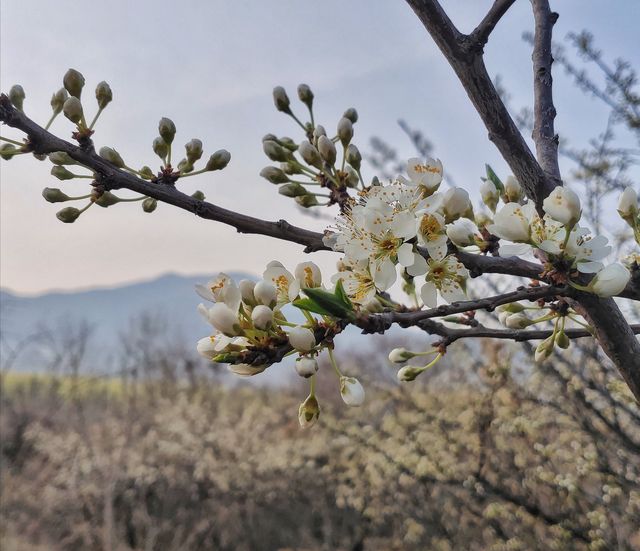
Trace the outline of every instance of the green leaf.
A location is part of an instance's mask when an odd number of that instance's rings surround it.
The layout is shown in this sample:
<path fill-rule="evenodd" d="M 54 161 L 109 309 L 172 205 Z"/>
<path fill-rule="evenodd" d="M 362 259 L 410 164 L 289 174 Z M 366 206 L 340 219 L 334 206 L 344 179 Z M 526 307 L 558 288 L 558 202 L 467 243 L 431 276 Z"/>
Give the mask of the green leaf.
<path fill-rule="evenodd" d="M 316 305 L 329 313 L 328 315 L 339 318 L 351 318 L 353 314 L 353 307 L 350 302 L 347 303 L 342 297 L 319 288 L 306 288 L 302 290 Z"/>
<path fill-rule="evenodd" d="M 292 305 L 300 309 L 319 314 L 331 316 L 331 313 L 320 306 L 311 299 L 309 298 L 301 298 L 303 299 L 298 299 L 292 302 Z"/>
<path fill-rule="evenodd" d="M 487 179 L 491 181 L 500 193 L 503 194 L 505 190 L 502 182 L 493 170 L 489 164 L 485 164 L 486 168 Z"/>
<path fill-rule="evenodd" d="M 344 289 L 342 279 L 338 279 L 335 289 L 335 295 L 343 301 L 343 302 L 349 309 L 353 310 L 353 305 L 350 299 L 346 293 Z"/>

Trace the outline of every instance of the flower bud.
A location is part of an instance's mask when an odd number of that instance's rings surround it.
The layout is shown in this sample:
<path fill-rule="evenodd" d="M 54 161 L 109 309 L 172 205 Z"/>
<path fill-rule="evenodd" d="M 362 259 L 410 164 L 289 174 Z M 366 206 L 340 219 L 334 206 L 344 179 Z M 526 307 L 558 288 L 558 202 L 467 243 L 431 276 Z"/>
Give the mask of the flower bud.
<path fill-rule="evenodd" d="M 284 171 L 276 167 L 272 166 L 267 166 L 261 170 L 260 175 L 271 183 L 276 184 L 280 184 L 288 182 L 289 180 L 288 176 L 284 172 Z"/>
<path fill-rule="evenodd" d="M 187 159 L 183 159 L 178 163 L 177 170 L 182 174 L 187 174 L 193 171 L 194 167 Z"/>
<path fill-rule="evenodd" d="M 229 336 L 234 336 L 242 333 L 237 314 L 228 306 L 221 302 L 216 302 L 209 310 L 209 321 L 219 331 Z"/>
<path fill-rule="evenodd" d="M 320 154 L 316 148 L 309 141 L 303 140 L 300 144 L 298 151 L 303 159 L 309 166 L 313 166 L 317 168 L 322 168 L 322 160 Z"/>
<path fill-rule="evenodd" d="M 248 305 L 253 306 L 256 302 L 254 295 L 254 288 L 256 287 L 256 283 L 254 281 L 246 279 L 242 279 L 238 284 L 241 295 L 242 302 Z M 275 292 L 275 287 L 272 286 Z M 272 300 L 275 301 L 275 298 Z"/>
<path fill-rule="evenodd" d="M 554 341 L 553 336 L 551 336 L 541 342 L 537 347 L 535 351 L 534 358 L 535 362 L 542 362 L 552 354 L 554 347 Z"/>
<path fill-rule="evenodd" d="M 145 213 L 151 213 L 156 210 L 157 206 L 157 202 L 156 198 L 148 197 L 143 200 L 142 204 L 142 208 Z"/>
<path fill-rule="evenodd" d="M 294 175 L 303 173 L 302 169 L 293 161 L 286 162 L 280 162 L 280 169 L 287 175 Z"/>
<path fill-rule="evenodd" d="M 388 358 L 390 362 L 395 363 L 402 363 L 416 356 L 417 355 L 403 347 L 399 348 L 394 348 L 389 354 Z"/>
<path fill-rule="evenodd" d="M 85 79 L 81 73 L 75 70 L 70 68 L 65 74 L 63 78 L 63 83 L 64 87 L 68 92 L 72 96 L 79 100 L 81 96 L 81 93 L 85 83 Z"/>
<path fill-rule="evenodd" d="M 521 304 L 517 302 L 512 302 L 514 303 L 510 303 L 498 306 L 495 311 L 501 312 L 505 312 L 509 314 L 519 313 L 524 311 L 525 307 Z"/>
<path fill-rule="evenodd" d="M 298 149 L 298 145 L 292 138 L 288 137 L 282 137 L 277 140 L 277 144 L 278 143 L 283 147 L 292 152 L 294 152 Z"/>
<path fill-rule="evenodd" d="M 286 183 L 288 184 L 281 185 L 278 190 L 278 193 L 287 197 L 294 197 L 303 196 L 308 193 L 306 189 L 301 185 L 297 183 Z"/>
<path fill-rule="evenodd" d="M 55 152 L 49 154 L 48 157 L 51 162 L 56 165 L 73 165 L 77 164 L 75 160 L 69 156 L 66 152 L 59 151 Z"/>
<path fill-rule="evenodd" d="M 633 227 L 634 223 L 634 219 L 638 216 L 638 196 L 635 190 L 631 186 L 627 186 L 620 196 L 617 210 L 620 215 L 627 223 Z"/>
<path fill-rule="evenodd" d="M 419 375 L 425 371 L 425 366 L 409 366 L 402 367 L 397 373 L 397 379 L 401 382 L 410 382 L 415 380 Z"/>
<path fill-rule="evenodd" d="M 331 139 L 326 136 L 320 136 L 318 139 L 318 144 L 317 148 L 320 155 L 325 162 L 330 165 L 333 166 L 336 160 L 336 149 L 334 144 Z"/>
<path fill-rule="evenodd" d="M 498 190 L 491 180 L 486 179 L 480 187 L 480 193 L 482 200 L 487 207 L 493 212 L 495 212 L 499 199 L 500 194 Z"/>
<path fill-rule="evenodd" d="M 60 180 L 67 180 L 75 178 L 74 174 L 62 166 L 58 165 L 54 165 L 51 170 L 51 174 L 55 177 Z"/>
<path fill-rule="evenodd" d="M 317 144 L 317 142 L 320 136 L 327 136 L 326 130 L 325 130 L 324 126 L 320 125 L 317 125 L 314 130 L 313 133 L 313 138 L 314 144 Z"/>
<path fill-rule="evenodd" d="M 356 109 L 354 108 L 349 108 L 343 113 L 343 117 L 348 119 L 354 124 L 357 122 L 358 118 L 358 114 Z"/>
<path fill-rule="evenodd" d="M 461 188 L 453 188 L 444 193 L 443 206 L 446 222 L 449 223 L 461 217 L 473 217 L 473 208 L 467 191 Z"/>
<path fill-rule="evenodd" d="M 171 119 L 164 117 L 159 120 L 158 128 L 160 136 L 165 142 L 167 145 L 171 145 L 174 139 L 176 133 L 176 129 L 175 125 Z"/>
<path fill-rule="evenodd" d="M 483 228 L 487 226 L 488 225 L 493 223 L 493 219 L 487 214 L 483 212 L 480 212 L 475 215 L 475 222 L 477 227 L 479 228 Z"/>
<path fill-rule="evenodd" d="M 446 233 L 450 240 L 456 245 L 460 247 L 470 246 L 475 244 L 475 236 L 478 231 L 474 223 L 467 219 L 459 219 L 447 226 Z"/>
<path fill-rule="evenodd" d="M 153 141 L 152 147 L 154 152 L 161 158 L 164 162 L 169 152 L 169 147 L 162 137 L 158 136 Z"/>
<path fill-rule="evenodd" d="M 64 103 L 63 108 L 63 112 L 66 117 L 72 122 L 76 124 L 80 123 L 83 117 L 83 110 L 82 105 L 79 99 L 74 96 L 70 96 Z"/>
<path fill-rule="evenodd" d="M 302 288 L 313 288 L 321 286 L 322 280 L 321 272 L 318 266 L 312 261 L 307 261 L 298 264 L 294 271 L 295 278 L 299 281 Z"/>
<path fill-rule="evenodd" d="M 152 179 L 154 176 L 154 174 L 150 167 L 149 167 L 145 165 L 139 170 L 139 174 L 142 179 L 148 180 Z"/>
<path fill-rule="evenodd" d="M 105 146 L 99 149 L 99 156 L 103 158 L 119 168 L 124 168 L 125 164 L 122 158 L 118 152 L 115 149 Z"/>
<path fill-rule="evenodd" d="M 346 153 L 346 159 L 347 163 L 353 167 L 356 171 L 360 171 L 361 165 L 362 157 L 358 149 L 354 144 L 350 144 L 347 148 Z"/>
<path fill-rule="evenodd" d="M 0 157 L 5 160 L 11 160 L 15 154 L 17 154 L 19 150 L 14 145 L 7 143 L 3 143 L 5 144 L 0 145 Z"/>
<path fill-rule="evenodd" d="M 229 364 L 229 370 L 235 374 L 242 377 L 251 377 L 263 372 L 270 365 L 266 364 L 259 365 L 241 364 Z"/>
<path fill-rule="evenodd" d="M 9 92 L 9 98 L 12 105 L 19 111 L 23 111 L 23 103 L 26 96 L 24 90 L 22 86 L 18 84 L 12 86 Z"/>
<path fill-rule="evenodd" d="M 120 203 L 121 199 L 109 191 L 104 191 L 99 198 L 94 201 L 98 206 L 105 208 Z"/>
<path fill-rule="evenodd" d="M 555 341 L 556 345 L 563 349 L 565 349 L 569 348 L 570 344 L 570 340 L 569 338 L 564 331 L 559 331 L 556 336 Z"/>
<path fill-rule="evenodd" d="M 517 180 L 514 176 L 510 175 L 507 178 L 504 184 L 505 193 L 505 197 L 508 202 L 515 202 L 517 203 L 521 201 L 523 197 L 523 191 L 521 186 Z"/>
<path fill-rule="evenodd" d="M 531 320 L 525 315 L 521 313 L 517 313 L 508 316 L 504 322 L 506 327 L 512 329 L 522 329 L 527 327 L 532 324 L 532 320 Z"/>
<path fill-rule="evenodd" d="M 199 160 L 202 156 L 203 152 L 203 145 L 201 140 L 194 138 L 185 144 L 186 156 L 189 162 L 192 164 Z"/>
<path fill-rule="evenodd" d="M 555 220 L 566 226 L 573 227 L 581 217 L 581 207 L 579 198 L 577 194 L 571 190 L 562 186 L 558 186 L 543 200 L 543 208 L 545 213 Z"/>
<path fill-rule="evenodd" d="M 196 190 L 195 192 L 191 194 L 191 197 L 199 201 L 204 201 L 205 199 L 206 198 L 204 193 L 200 190 Z"/>
<path fill-rule="evenodd" d="M 52 95 L 51 102 L 50 102 L 53 112 L 55 115 L 59 114 L 62 110 L 65 102 L 68 98 L 68 94 L 66 89 L 62 88 Z"/>
<path fill-rule="evenodd" d="M 310 194 L 305 194 L 307 195 L 302 195 L 296 196 L 294 200 L 295 200 L 297 204 L 304 208 L 309 208 L 318 205 L 319 203 L 316 197 Z"/>
<path fill-rule="evenodd" d="M 304 429 L 311 427 L 317 422 L 320 414 L 320 408 L 315 395 L 309 395 L 305 401 L 300 406 L 298 416 L 300 426 Z"/>
<path fill-rule="evenodd" d="M 264 135 L 262 139 L 262 142 L 269 141 L 275 141 L 277 144 L 278 140 L 278 137 L 273 134 L 269 133 L 269 134 Z"/>
<path fill-rule="evenodd" d="M 56 217 L 63 223 L 73 223 L 80 216 L 81 212 L 80 210 L 74 207 L 66 207 L 56 213 Z"/>
<path fill-rule="evenodd" d="M 288 96 L 284 88 L 280 86 L 276 86 L 273 90 L 273 99 L 277 110 L 288 114 L 291 113 L 290 106 L 290 101 Z"/>
<path fill-rule="evenodd" d="M 295 363 L 295 368 L 298 374 L 302 377 L 306 378 L 310 377 L 315 374 L 318 370 L 318 363 L 315 357 L 303 356 L 299 356 Z"/>
<path fill-rule="evenodd" d="M 307 353 L 314 349 L 316 345 L 316 342 L 314 334 L 310 329 L 300 326 L 292 327 L 288 334 L 289 342 L 292 347 L 298 351 L 303 353 Z"/>
<path fill-rule="evenodd" d="M 225 168 L 229 163 L 231 159 L 231 155 L 226 149 L 221 149 L 212 154 L 209 159 L 206 165 L 206 170 L 211 171 L 221 170 Z"/>
<path fill-rule="evenodd" d="M 610 297 L 619 294 L 626 287 L 631 275 L 630 271 L 624 266 L 618 263 L 614 263 L 607 266 L 597 273 L 593 280 L 588 284 L 588 290 L 601 297 Z"/>
<path fill-rule="evenodd" d="M 290 157 L 290 152 L 275 141 L 273 140 L 263 141 L 263 150 L 266 155 L 270 160 L 278 162 L 286 162 Z"/>
<path fill-rule="evenodd" d="M 275 286 L 270 282 L 262 280 L 255 284 L 253 292 L 255 299 L 259 304 L 263 304 L 273 308 L 276 305 L 277 299 L 277 290 Z"/>
<path fill-rule="evenodd" d="M 353 137 L 354 132 L 353 127 L 352 121 L 343 116 L 338 123 L 337 130 L 337 134 L 343 146 L 343 147 L 347 147 Z"/>
<path fill-rule="evenodd" d="M 51 188 L 45 187 L 42 192 L 42 195 L 47 202 L 53 203 L 64 202 L 70 200 L 70 197 L 63 192 L 57 188 Z"/>
<path fill-rule="evenodd" d="M 345 168 L 344 172 L 346 176 L 345 183 L 347 187 L 352 188 L 357 188 L 360 180 L 358 173 L 351 166 L 347 165 Z"/>
<path fill-rule="evenodd" d="M 272 309 L 265 305 L 258 305 L 254 307 L 251 315 L 252 321 L 254 325 L 257 329 L 264 330 L 268 329 L 272 325 L 273 321 L 273 313 Z"/>
<path fill-rule="evenodd" d="M 365 392 L 363 387 L 359 381 L 353 377 L 342 376 L 340 379 L 340 393 L 346 405 L 352 407 L 359 407 L 364 403 L 365 397 Z"/>
<path fill-rule="evenodd" d="M 99 109 L 103 109 L 112 101 L 113 97 L 112 91 L 110 87 L 107 82 L 103 81 L 96 86 L 95 94 Z"/>
<path fill-rule="evenodd" d="M 313 109 L 312 108 L 314 98 L 314 94 L 310 88 L 307 84 L 300 84 L 297 89 L 298 96 L 301 102 L 305 104 L 309 109 Z"/>

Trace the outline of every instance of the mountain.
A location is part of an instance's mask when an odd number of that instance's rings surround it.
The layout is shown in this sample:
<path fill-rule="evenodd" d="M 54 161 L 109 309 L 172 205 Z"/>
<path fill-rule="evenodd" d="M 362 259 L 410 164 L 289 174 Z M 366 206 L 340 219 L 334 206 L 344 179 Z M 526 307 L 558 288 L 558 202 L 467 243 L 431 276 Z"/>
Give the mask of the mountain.
<path fill-rule="evenodd" d="M 165 326 L 166 332 L 192 349 L 200 337 L 210 334 L 210 327 L 195 310 L 202 299 L 194 292 L 194 284 L 208 281 L 211 276 L 183 276 L 175 274 L 167 274 L 155 279 L 109 288 L 103 288 L 74 292 L 53 292 L 35 296 L 21 296 L 8 290 L 0 290 L 0 326 L 3 342 L 13 347 L 23 340 L 44 330 L 59 336 L 62 341 L 63 334 L 78 330 L 82 323 L 88 324 L 91 329 L 91 344 L 88 348 L 87 355 L 93 365 L 104 368 L 100 361 L 96 361 L 99 356 L 110 356 L 121 345 L 122 335 L 135 326 L 135 320 L 145 316 L 156 320 L 158 326 Z M 29 355 L 15 366 L 26 368 L 25 361 L 31 363 L 34 359 L 33 355 Z M 230 276 L 237 280 L 252 277 L 242 273 L 231 273 Z"/>
<path fill-rule="evenodd" d="M 122 355 L 128 351 L 123 340 L 146 337 L 162 345 L 169 341 L 178 345 L 185 355 L 195 354 L 195 344 L 199 338 L 211 334 L 212 329 L 195 310 L 202 299 L 194 292 L 194 284 L 208 281 L 211 276 L 187 276 L 168 274 L 155 279 L 109 288 L 101 288 L 72 292 L 52 292 L 34 296 L 21 296 L 8 290 L 0 290 L 0 331 L 2 338 L 3 365 L 11 355 L 10 349 L 17 348 L 22 341 L 30 343 L 10 366 L 17 370 L 37 370 L 51 362 L 56 350 L 66 346 L 65 339 L 78 332 L 84 322 L 92 329 L 85 354 L 86 362 L 94 372 L 107 373 L 116 371 L 122 365 Z M 361 336 L 357 328 L 351 327 L 336 338 L 337 349 L 364 353 L 379 348 L 382 352 L 402 332 L 396 328 L 384 336 Z M 286 314 L 292 322 L 301 322 L 305 319 L 292 307 Z M 252 276 L 241 273 L 228 273 L 236 282 L 243 278 L 256 279 Z M 271 373 L 264 376 L 264 381 L 273 377 Z M 140 331 L 145 322 L 146 333 Z M 285 363 L 292 363 L 292 358 L 288 358 Z M 263 379 L 261 374 L 255 379 Z"/>

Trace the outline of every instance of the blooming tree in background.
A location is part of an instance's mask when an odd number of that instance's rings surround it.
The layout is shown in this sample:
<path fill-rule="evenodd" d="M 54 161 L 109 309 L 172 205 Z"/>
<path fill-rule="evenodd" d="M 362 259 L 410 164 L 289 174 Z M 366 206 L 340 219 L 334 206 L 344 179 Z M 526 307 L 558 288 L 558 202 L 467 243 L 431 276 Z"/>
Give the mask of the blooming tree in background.
<path fill-rule="evenodd" d="M 63 223 L 73 223 L 94 204 L 104 208 L 123 202 L 140 201 L 145 212 L 153 212 L 159 200 L 236 228 L 239 232 L 261 234 L 302 244 L 306 253 L 328 250 L 338 253 L 336 273 L 323 275 L 313 261 L 303 260 L 290 270 L 276 260 L 267 265 L 259 281 L 234 281 L 223 273 L 196 289 L 205 301 L 198 309 L 216 331 L 197 342 L 198 353 L 215 362 L 225 363 L 239 376 L 253 376 L 293 354 L 298 374 L 310 380 L 310 393 L 298 409 L 301 426 L 313 425 L 321 410 L 314 388 L 319 356 L 326 350 L 345 404 L 361 406 L 366 394 L 359 381 L 342 373 L 334 357 L 334 337 L 351 324 L 368 333 L 382 333 L 392 325 L 418 328 L 438 339 L 423 350 L 393 349 L 388 356 L 393 363 L 406 364 L 397 371 L 400 381 L 411 381 L 439 361 L 456 340 L 481 337 L 538 342 L 533 361 L 546 361 L 555 349 L 568 349 L 573 338 L 594 337 L 618 369 L 636 398 L 640 400 L 640 326 L 625 318 L 615 298 L 640 301 L 640 213 L 637 193 L 630 185 L 620 194 L 617 213 L 633 232 L 635 248 L 625 257 L 607 263 L 612 249 L 604 236 L 594 234 L 582 220 L 581 198 L 564 186 L 558 164 L 558 138 L 555 134 L 551 71 L 551 35 L 558 14 L 551 12 L 548 0 L 532 0 L 536 28 L 532 38 L 534 86 L 533 133 L 537 154 L 531 152 L 489 77 L 483 61 L 483 49 L 493 29 L 515 0 L 496 0 L 481 23 L 468 36 L 459 32 L 436 0 L 407 0 L 454 70 L 513 174 L 503 180 L 488 166 L 480 190 L 482 205 L 472 205 L 468 191 L 459 187 L 441 188 L 445 171 L 440 159 L 409 158 L 402 175 L 365 181 L 361 171 L 362 155 L 353 141 L 358 112 L 349 108 L 335 124 L 322 126 L 314 118 L 314 95 L 308 84 L 297 87 L 298 105 L 294 105 L 282 87 L 273 90 L 275 107 L 293 120 L 301 132 L 298 139 L 268 134 L 263 138 L 264 153 L 274 163 L 259 174 L 306 210 L 332 206 L 339 214 L 323 234 L 293 226 L 284 221 L 270 222 L 242 215 L 209 202 L 200 191 L 190 196 L 178 191 L 181 179 L 224 169 L 232 156 L 222 148 L 205 159 L 202 141 L 194 138 L 185 145 L 184 158 L 176 159 L 174 122 L 162 117 L 152 147 L 162 164 L 159 171 L 127 161 L 112 147 L 94 145 L 95 124 L 114 96 L 108 84 L 101 81 L 94 90 L 97 106 L 91 107 L 82 95 L 86 79 L 72 68 L 63 77 L 63 87 L 51 97 L 52 117 L 43 127 L 29 118 L 24 109 L 25 91 L 17 84 L 0 97 L 0 120 L 26 135 L 25 139 L 3 137 L 0 154 L 5 161 L 27 153 L 52 163 L 51 174 L 60 180 L 87 179 L 91 185 L 85 195 L 69 196 L 59 188 L 45 188 L 42 195 L 50 203 L 81 201 L 82 207 L 66 206 L 56 214 Z M 469 299 L 474 278 L 500 273 L 514 278 L 513 291 L 478 299 Z M 60 113 L 75 125 L 72 144 L 48 132 Z M 476 312 L 498 310 L 501 327 L 483 325 L 476 317 Z M 399 283 L 406 300 L 398 300 L 389 291 Z M 134 192 L 137 197 L 123 198 L 113 192 L 124 188 Z"/>

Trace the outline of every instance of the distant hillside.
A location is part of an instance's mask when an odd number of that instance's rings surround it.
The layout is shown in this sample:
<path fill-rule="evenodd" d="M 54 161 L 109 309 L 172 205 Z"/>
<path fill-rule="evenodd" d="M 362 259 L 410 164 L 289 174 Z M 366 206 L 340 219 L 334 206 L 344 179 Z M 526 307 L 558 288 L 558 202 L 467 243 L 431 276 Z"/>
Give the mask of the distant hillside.
<path fill-rule="evenodd" d="M 95 364 L 98 356 L 113 352 L 119 345 L 121 333 L 125 332 L 134 318 L 147 314 L 166 320 L 173 336 L 184 341 L 186 345 L 192 347 L 198 338 L 209 334 L 210 328 L 197 312 L 196 307 L 202 300 L 194 291 L 194 284 L 205 282 L 210 276 L 182 276 L 174 274 L 167 274 L 152 280 L 114 287 L 75 292 L 54 292 L 32 297 L 23 297 L 6 290 L 0 291 L 0 321 L 3 340 L 11 345 L 35 333 L 43 326 L 54 331 L 86 322 L 92 327 L 91 346 L 87 357 Z M 252 277 L 245 274 L 231 273 L 232 277 L 239 279 Z"/>
<path fill-rule="evenodd" d="M 195 344 L 198 339 L 211 333 L 211 328 L 196 311 L 197 306 L 202 300 L 194 291 L 194 284 L 208 281 L 209 276 L 183 276 L 175 274 L 167 274 L 152 280 L 114 287 L 74 292 L 52 292 L 33 297 L 24 297 L 7 290 L 0 291 L 0 326 L 3 344 L 13 345 L 36 334 L 42 327 L 61 334 L 85 321 L 93 328 L 86 354 L 87 364 L 97 371 L 108 371 L 116 365 L 118 355 L 123 353 L 122 338 L 143 314 L 163 322 L 168 336 L 187 350 L 195 352 Z M 366 349 L 370 350 L 388 337 L 361 336 L 356 328 L 351 327 L 337 338 L 338 349 L 356 352 Z M 20 370 L 37 370 L 46 359 L 47 350 L 37 342 L 33 342 L 12 368 Z M 237 281 L 252 276 L 240 273 L 228 273 Z M 293 321 L 303 321 L 294 308 L 291 316 Z M 396 328 L 391 333 L 390 338 L 397 338 L 400 331 Z M 3 354 L 7 354 L 7 348 L 3 346 Z"/>

